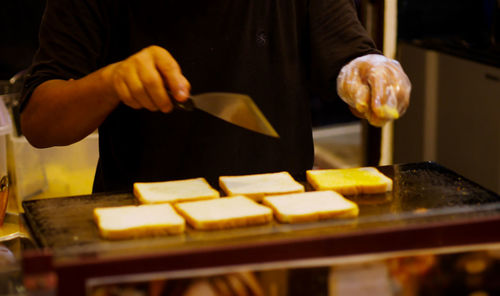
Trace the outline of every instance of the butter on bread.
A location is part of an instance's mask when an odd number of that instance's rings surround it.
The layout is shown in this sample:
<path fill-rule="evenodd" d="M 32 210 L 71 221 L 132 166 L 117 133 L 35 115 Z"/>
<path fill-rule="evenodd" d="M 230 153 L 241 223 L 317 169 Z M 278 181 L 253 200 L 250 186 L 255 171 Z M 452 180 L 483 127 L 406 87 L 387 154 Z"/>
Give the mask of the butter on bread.
<path fill-rule="evenodd" d="M 184 232 L 185 228 L 185 220 L 175 211 L 171 205 L 166 204 L 128 206 L 95 208 L 93 214 L 101 236 L 106 239 L 123 239 L 174 234 L 178 234 Z"/>
<path fill-rule="evenodd" d="M 382 193 L 389 191 L 392 191 L 393 183 L 392 179 L 389 178 L 373 167 L 362 167 L 360 168 L 336 169 L 314 170 L 310 170 L 306 172 L 307 180 L 315 190 L 333 190 L 343 195 L 369 194 Z"/>
<path fill-rule="evenodd" d="M 156 182 L 134 183 L 133 188 L 134 194 L 141 204 L 164 203 L 174 203 L 184 201 L 191 201 L 198 200 L 219 198 L 220 195 L 218 191 L 212 188 L 204 178 L 192 178 L 194 179 L 176 180 L 172 181 Z"/>
<path fill-rule="evenodd" d="M 242 195 L 249 197 L 256 201 L 261 201 L 264 196 L 291 193 L 304 192 L 305 190 L 303 185 L 294 180 L 292 176 L 287 172 L 279 172 L 275 173 L 270 173 L 235 176 L 223 176 L 219 177 L 219 184 L 221 189 L 229 196 Z"/>
<path fill-rule="evenodd" d="M 262 224 L 272 221 L 273 217 L 271 209 L 267 207 L 263 206 L 248 198 L 243 196 L 235 196 L 233 197 L 224 197 L 218 199 L 178 203 L 174 205 L 176 209 L 187 221 L 194 229 L 207 230 L 222 229 L 239 227 Z"/>
<path fill-rule="evenodd" d="M 359 212 L 359 208 L 357 204 L 345 198 L 341 195 L 333 191 L 315 191 L 300 193 L 272 196 L 268 196 L 263 199 L 263 204 L 271 207 L 278 221 L 285 223 L 292 223 L 309 222 L 328 219 L 341 218 L 349 218 L 356 217 Z"/>

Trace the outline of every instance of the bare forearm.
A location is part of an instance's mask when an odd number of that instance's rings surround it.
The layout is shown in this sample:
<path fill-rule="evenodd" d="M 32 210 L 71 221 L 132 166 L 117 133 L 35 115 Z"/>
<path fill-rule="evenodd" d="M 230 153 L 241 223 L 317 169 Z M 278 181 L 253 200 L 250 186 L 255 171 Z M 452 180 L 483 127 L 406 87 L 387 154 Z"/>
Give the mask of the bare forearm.
<path fill-rule="evenodd" d="M 37 87 L 21 116 L 21 124 L 23 132 L 32 145 L 39 147 L 46 147 L 71 144 L 82 139 L 97 128 L 120 102 L 134 109 L 144 108 L 153 111 L 170 112 L 172 108 L 171 98 L 167 95 L 167 87 L 171 90 L 176 100 L 184 101 L 189 97 L 190 84 L 182 74 L 179 66 L 167 50 L 157 46 L 150 46 L 122 61 L 107 66 L 78 80 L 50 80 Z"/>
<path fill-rule="evenodd" d="M 103 80 L 103 70 L 99 70 L 79 80 L 52 80 L 45 82 L 36 88 L 27 106 L 21 115 L 21 124 L 23 133 L 32 145 L 39 148 L 71 144 L 82 139 L 95 130 L 118 104 L 120 100 L 115 97 L 109 86 Z"/>

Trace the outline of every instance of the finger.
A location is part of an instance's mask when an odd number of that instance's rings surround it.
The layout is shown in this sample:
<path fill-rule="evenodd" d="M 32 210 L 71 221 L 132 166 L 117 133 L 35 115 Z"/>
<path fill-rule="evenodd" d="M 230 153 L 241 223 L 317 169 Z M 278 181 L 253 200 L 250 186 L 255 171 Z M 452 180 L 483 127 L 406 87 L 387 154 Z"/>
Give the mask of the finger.
<path fill-rule="evenodd" d="M 363 114 L 358 112 L 357 110 L 351 107 L 350 108 L 350 109 L 353 114 L 354 115 L 359 118 L 368 120 L 368 122 L 372 125 L 377 127 L 381 127 L 390 120 L 383 118 L 378 118 L 373 112 L 369 111 Z"/>
<path fill-rule="evenodd" d="M 362 114 L 365 113 L 370 112 L 370 103 L 369 105 L 370 97 L 370 88 L 368 85 L 364 84 L 360 84 L 357 88 L 352 94 L 355 104 L 354 106 L 357 111 Z"/>
<path fill-rule="evenodd" d="M 412 87 L 409 79 L 405 73 L 401 70 L 401 75 L 399 81 L 398 88 L 396 94 L 398 102 L 398 110 L 401 117 L 406 111 L 409 105 L 410 101 L 410 95 Z"/>
<path fill-rule="evenodd" d="M 349 106 L 349 108 L 352 114 L 357 117 L 363 119 L 367 118 L 366 117 L 366 115 L 365 117 L 362 113 L 358 112 L 355 108 Z"/>
<path fill-rule="evenodd" d="M 363 78 L 358 68 L 355 66 L 342 70 L 339 76 L 338 83 L 338 93 L 341 98 L 350 106 L 356 109 L 361 114 L 365 113 L 369 111 L 369 105 L 370 91 L 369 86 L 365 83 Z"/>
<path fill-rule="evenodd" d="M 377 117 L 374 113 L 370 113 L 367 117 L 368 122 L 373 126 L 378 127 L 382 127 L 388 122 L 392 120 L 385 118 L 381 118 Z"/>
<path fill-rule="evenodd" d="M 160 110 L 165 113 L 170 112 L 173 108 L 172 104 L 168 95 L 166 91 L 163 79 L 158 71 L 154 65 L 155 64 L 147 64 L 149 65 L 144 65 L 138 69 L 138 74 L 147 94 L 152 101 L 155 106 Z"/>
<path fill-rule="evenodd" d="M 121 101 L 126 105 L 135 109 L 140 109 L 143 107 L 135 99 L 131 94 L 126 84 L 123 80 L 119 79 L 121 80 L 116 81 L 115 84 L 115 88 Z"/>
<path fill-rule="evenodd" d="M 409 106 L 410 98 L 411 86 L 407 86 L 404 90 L 401 90 L 399 91 L 397 96 L 398 100 L 398 111 L 401 117 L 404 113 L 405 113 Z"/>
<path fill-rule="evenodd" d="M 131 71 L 124 80 L 131 94 L 140 105 L 145 108 L 151 111 L 157 111 L 158 107 L 152 102 L 152 100 L 146 92 L 142 83 L 136 71 Z"/>
<path fill-rule="evenodd" d="M 156 67 L 161 74 L 167 86 L 174 95 L 175 99 L 181 102 L 186 101 L 189 96 L 190 90 L 190 85 L 187 79 L 183 75 L 179 66 L 175 59 L 171 56 L 169 52 L 164 49 L 159 47 L 155 47 L 153 51 L 153 55 L 155 60 Z"/>
<path fill-rule="evenodd" d="M 387 75 L 387 71 L 383 71 L 383 69 L 375 69 L 370 75 L 369 80 L 368 80 L 371 87 L 371 100 L 370 104 L 372 113 L 379 118 L 392 119 L 396 119 L 400 116 L 397 108 L 397 100 L 395 91 L 394 86 L 391 82 L 391 76 Z"/>
<path fill-rule="evenodd" d="M 390 62 L 386 64 L 386 69 L 389 76 L 388 81 L 393 85 L 394 93 L 396 98 L 395 107 L 398 110 L 399 116 L 402 116 L 405 112 L 409 104 L 409 99 L 411 88 L 411 83 L 408 77 L 401 66 L 398 61 L 394 60 L 390 60 Z"/>

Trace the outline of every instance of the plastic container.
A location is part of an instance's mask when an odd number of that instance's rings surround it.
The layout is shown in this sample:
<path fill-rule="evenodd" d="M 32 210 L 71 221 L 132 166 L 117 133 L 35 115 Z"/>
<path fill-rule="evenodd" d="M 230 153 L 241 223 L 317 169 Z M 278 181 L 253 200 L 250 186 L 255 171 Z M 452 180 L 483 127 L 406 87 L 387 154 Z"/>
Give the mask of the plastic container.
<path fill-rule="evenodd" d="M 10 169 L 12 176 L 12 181 L 18 205 L 18 209 L 22 210 L 21 204 L 23 200 L 43 198 L 61 197 L 90 194 L 92 191 L 93 180 L 98 159 L 98 134 L 92 134 L 84 139 L 74 144 L 68 146 L 39 149 L 35 148 L 29 144 L 25 137 L 9 137 L 9 154 L 12 161 L 10 165 Z"/>

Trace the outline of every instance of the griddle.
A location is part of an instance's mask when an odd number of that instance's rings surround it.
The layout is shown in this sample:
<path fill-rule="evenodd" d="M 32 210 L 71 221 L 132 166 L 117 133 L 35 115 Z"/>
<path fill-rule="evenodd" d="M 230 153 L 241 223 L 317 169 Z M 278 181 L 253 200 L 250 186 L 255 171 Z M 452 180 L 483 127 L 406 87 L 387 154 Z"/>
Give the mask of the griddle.
<path fill-rule="evenodd" d="M 416 227 L 444 222 L 462 221 L 466 219 L 490 217 L 497 217 L 500 213 L 500 196 L 489 190 L 434 162 L 417 163 L 382 166 L 378 169 L 394 181 L 393 191 L 384 194 L 352 196 L 348 198 L 359 204 L 360 210 L 359 217 L 353 219 L 335 220 L 296 224 L 282 224 L 275 221 L 267 225 L 215 231 L 198 231 L 188 227 L 186 233 L 180 235 L 117 241 L 110 241 L 101 239 L 96 225 L 93 220 L 93 208 L 100 207 L 137 204 L 132 194 L 103 194 L 25 201 L 23 203 L 26 220 L 36 241 L 41 248 L 49 248 L 57 257 L 88 256 L 115 256 L 135 254 L 146 254 L 159 251 L 164 252 L 195 250 L 205 247 L 217 248 L 223 246 L 264 242 L 297 241 L 327 236 L 336 236 L 363 231 L 375 231 L 386 228 L 411 229 Z"/>

